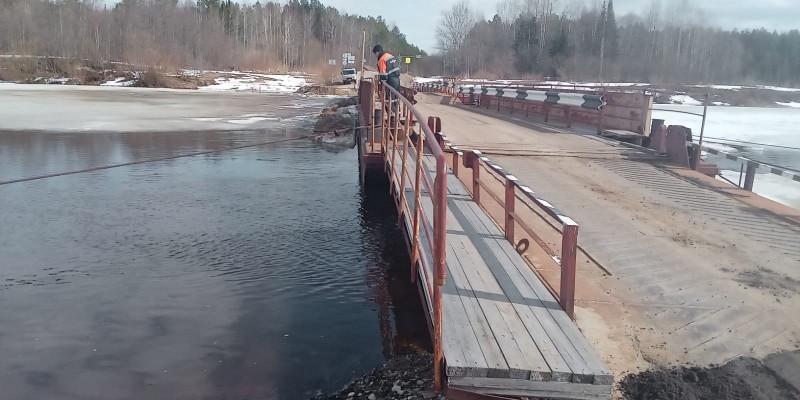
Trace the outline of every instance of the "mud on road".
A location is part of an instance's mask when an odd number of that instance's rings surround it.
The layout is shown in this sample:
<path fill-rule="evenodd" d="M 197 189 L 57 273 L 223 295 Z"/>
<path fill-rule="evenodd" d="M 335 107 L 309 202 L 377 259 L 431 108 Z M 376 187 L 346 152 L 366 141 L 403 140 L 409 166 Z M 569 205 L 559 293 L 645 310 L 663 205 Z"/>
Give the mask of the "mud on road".
<path fill-rule="evenodd" d="M 782 376 L 784 363 L 789 359 L 800 357 L 800 352 L 777 354 L 762 362 L 752 358 L 739 358 L 723 366 L 703 368 L 697 367 L 681 367 L 650 370 L 627 376 L 619 383 L 619 389 L 624 399 L 633 400 L 742 400 L 746 399 L 767 400 L 800 399 L 800 391 L 796 386 L 800 383 L 794 382 L 794 386 Z"/>

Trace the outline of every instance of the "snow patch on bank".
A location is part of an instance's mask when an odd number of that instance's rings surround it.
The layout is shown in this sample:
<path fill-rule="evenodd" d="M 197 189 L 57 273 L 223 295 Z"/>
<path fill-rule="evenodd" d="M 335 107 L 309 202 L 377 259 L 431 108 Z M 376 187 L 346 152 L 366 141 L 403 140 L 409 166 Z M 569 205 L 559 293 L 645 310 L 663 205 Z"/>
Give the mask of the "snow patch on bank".
<path fill-rule="evenodd" d="M 731 106 L 731 104 L 723 102 L 715 101 L 717 102 L 712 102 L 712 105 L 715 106 Z"/>
<path fill-rule="evenodd" d="M 233 72 L 227 73 L 229 76 L 214 78 L 215 84 L 198 88 L 202 91 L 249 91 L 263 93 L 271 93 L 282 94 L 293 93 L 307 84 L 306 78 L 292 75 L 273 75 Z"/>
<path fill-rule="evenodd" d="M 546 81 L 538 83 L 542 85 L 565 86 L 590 87 L 646 87 L 651 85 L 649 83 L 629 82 L 610 82 L 606 83 L 590 82 L 581 82 L 559 81 Z"/>
<path fill-rule="evenodd" d="M 132 80 L 126 81 L 126 77 L 118 77 L 112 81 L 108 81 L 101 84 L 99 85 L 101 86 L 120 87 L 128 87 L 133 86 L 136 82 L 136 80 Z"/>
<path fill-rule="evenodd" d="M 781 106 L 793 108 L 800 108 L 800 102 L 777 102 L 775 103 Z"/>
<path fill-rule="evenodd" d="M 414 83 L 437 83 L 441 82 L 444 78 L 437 76 L 433 76 L 435 77 L 430 77 L 426 78 L 422 77 L 415 77 L 413 80 Z"/>
<path fill-rule="evenodd" d="M 703 105 L 703 103 L 699 101 L 688 95 L 674 95 L 670 97 L 670 101 L 674 104 L 697 106 Z"/>
<path fill-rule="evenodd" d="M 778 86 L 757 86 L 757 88 L 783 92 L 800 92 L 800 88 L 776 87 Z"/>
<path fill-rule="evenodd" d="M 227 120 L 225 122 L 233 124 L 244 125 L 248 125 L 263 121 L 281 121 L 281 119 L 273 117 L 253 116 L 244 116 L 244 118 Z"/>

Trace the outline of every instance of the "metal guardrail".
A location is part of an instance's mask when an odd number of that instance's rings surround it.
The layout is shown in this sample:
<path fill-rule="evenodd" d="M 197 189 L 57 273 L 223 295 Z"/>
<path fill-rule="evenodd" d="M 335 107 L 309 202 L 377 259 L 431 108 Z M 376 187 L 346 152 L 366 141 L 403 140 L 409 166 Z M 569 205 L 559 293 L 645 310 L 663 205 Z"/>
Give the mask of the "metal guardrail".
<path fill-rule="evenodd" d="M 545 123 L 554 117 L 551 111 L 560 110 L 562 115 L 560 119 L 570 128 L 576 119 L 596 126 L 598 135 L 604 130 L 604 121 L 605 93 L 599 92 L 561 92 L 536 90 L 532 88 L 496 85 L 486 86 L 466 84 L 461 84 L 454 82 L 431 82 L 414 84 L 414 88 L 423 92 L 433 92 L 445 94 L 456 97 L 465 104 L 484 105 L 488 110 L 495 102 L 498 112 L 503 108 L 509 109 L 512 115 L 516 111 L 524 112 L 526 117 L 530 116 L 532 108 L 534 113 L 543 114 Z M 515 104 L 523 104 L 523 108 L 516 107 Z"/>
<path fill-rule="evenodd" d="M 481 194 L 485 193 L 503 207 L 504 219 L 504 231 L 507 239 L 521 254 L 527 249 L 528 243 L 521 241 L 516 243 L 515 226 L 519 225 L 561 268 L 560 287 L 558 291 L 551 287 L 551 291 L 567 314 L 574 319 L 574 310 L 576 279 L 577 249 L 579 225 L 573 220 L 537 194 L 529 187 L 523 184 L 514 176 L 476 150 L 464 152 L 458 147 L 452 145 L 443 133 L 442 139 L 446 148 L 449 148 L 453 155 L 452 163 L 455 175 L 458 176 L 459 164 L 463 161 L 465 167 L 472 169 L 472 195 L 475 202 L 481 204 Z M 560 255 L 548 245 L 516 211 L 517 199 L 523 200 L 522 204 L 535 213 L 537 212 L 525 199 L 530 201 L 546 214 L 561 224 L 561 251 Z M 482 165 L 501 177 L 499 181 L 504 185 L 505 190 L 502 196 L 492 192 L 488 184 L 480 178 Z"/>
<path fill-rule="evenodd" d="M 753 190 L 754 183 L 757 169 L 771 174 L 778 175 L 800 183 L 800 172 L 785 169 L 753 160 L 745 157 L 735 155 L 695 143 L 687 143 L 687 147 L 695 149 L 695 154 L 700 154 L 700 150 L 705 151 L 710 154 L 722 156 L 729 160 L 737 162 L 746 167 L 745 178 L 744 185 L 739 184 L 739 186 L 749 191 Z"/>
<path fill-rule="evenodd" d="M 537 90 L 522 88 L 473 85 L 460 85 L 456 88 L 459 94 L 488 96 L 518 100 L 524 100 L 535 101 L 555 105 L 563 105 L 583 108 L 589 110 L 600 111 L 606 104 L 603 93 L 595 93 L 591 94 L 581 93 L 550 91 Z"/>

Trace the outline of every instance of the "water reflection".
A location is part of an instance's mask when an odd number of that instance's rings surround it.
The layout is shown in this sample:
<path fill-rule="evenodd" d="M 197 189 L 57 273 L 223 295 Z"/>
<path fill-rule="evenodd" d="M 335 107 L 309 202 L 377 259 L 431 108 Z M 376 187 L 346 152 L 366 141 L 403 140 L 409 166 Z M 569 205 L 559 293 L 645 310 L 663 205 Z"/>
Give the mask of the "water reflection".
<path fill-rule="evenodd" d="M 2 398 L 119 399 L 156 399 L 303 398 L 317 390 L 332 391 L 396 353 L 430 345 L 415 289 L 408 284 L 408 256 L 396 225 L 396 216 L 385 191 L 361 193 L 354 150 L 332 153 L 304 140 L 290 143 L 0 186 L 0 369 Z M 100 134 L 0 133 L 0 180 L 235 146 L 300 132 L 272 131 Z"/>

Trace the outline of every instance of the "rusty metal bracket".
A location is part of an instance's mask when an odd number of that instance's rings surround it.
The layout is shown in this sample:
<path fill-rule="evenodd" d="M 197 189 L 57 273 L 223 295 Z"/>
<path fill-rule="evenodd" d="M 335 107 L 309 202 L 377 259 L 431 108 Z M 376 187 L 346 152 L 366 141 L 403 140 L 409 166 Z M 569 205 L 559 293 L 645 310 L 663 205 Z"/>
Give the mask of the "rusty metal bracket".
<path fill-rule="evenodd" d="M 528 249 L 530 245 L 529 241 L 526 239 L 521 239 L 517 244 L 515 248 L 517 252 L 521 255 L 525 253 Z"/>

